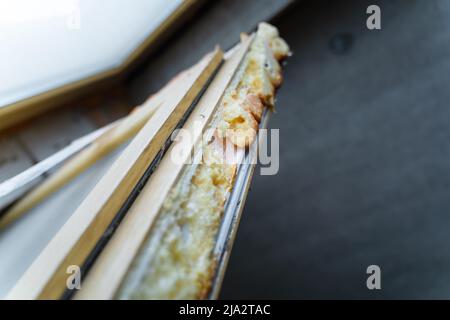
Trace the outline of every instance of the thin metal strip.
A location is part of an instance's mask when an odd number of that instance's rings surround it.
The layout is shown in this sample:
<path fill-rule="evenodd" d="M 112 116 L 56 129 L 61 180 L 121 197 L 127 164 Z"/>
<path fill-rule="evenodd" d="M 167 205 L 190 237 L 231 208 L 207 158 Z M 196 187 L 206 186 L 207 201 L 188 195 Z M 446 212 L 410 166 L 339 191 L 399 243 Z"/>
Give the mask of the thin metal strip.
<path fill-rule="evenodd" d="M 216 264 L 215 273 L 212 279 L 211 288 L 208 299 L 217 299 L 219 295 L 224 276 L 241 217 L 246 198 L 253 174 L 257 157 L 257 148 L 258 139 L 256 139 L 239 166 L 234 185 L 231 193 L 226 203 L 221 225 L 218 233 L 215 247 L 213 251 L 214 260 Z M 272 112 L 268 109 L 264 110 L 259 129 L 266 129 Z"/>
<path fill-rule="evenodd" d="M 12 198 L 9 196 L 11 195 L 21 188 L 31 184 L 34 181 L 70 157 L 86 147 L 115 124 L 114 122 L 106 126 L 96 130 L 71 142 L 68 146 L 64 148 L 15 176 L 1 183 L 0 184 L 0 209 L 2 209 L 22 195 L 24 193 L 17 194 Z"/>

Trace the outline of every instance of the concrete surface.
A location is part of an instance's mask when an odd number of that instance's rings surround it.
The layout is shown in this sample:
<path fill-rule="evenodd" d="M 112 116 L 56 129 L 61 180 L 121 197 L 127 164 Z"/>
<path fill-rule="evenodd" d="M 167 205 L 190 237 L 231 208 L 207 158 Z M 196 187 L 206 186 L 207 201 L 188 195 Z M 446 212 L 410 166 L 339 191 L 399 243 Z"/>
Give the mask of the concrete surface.
<path fill-rule="evenodd" d="M 281 146 L 280 173 L 275 176 L 255 176 L 242 219 L 222 291 L 223 298 L 450 298 L 450 89 L 450 0 L 424 1 L 420 0 L 374 1 L 349 1 L 303 1 L 275 22 L 295 53 L 285 68 L 285 83 L 278 95 L 278 111 L 269 124 L 274 128 L 280 128 Z M 376 2 L 382 9 L 382 31 L 369 31 L 366 27 L 366 7 Z M 371 291 L 366 288 L 366 268 L 373 263 L 381 267 L 381 291 Z"/>

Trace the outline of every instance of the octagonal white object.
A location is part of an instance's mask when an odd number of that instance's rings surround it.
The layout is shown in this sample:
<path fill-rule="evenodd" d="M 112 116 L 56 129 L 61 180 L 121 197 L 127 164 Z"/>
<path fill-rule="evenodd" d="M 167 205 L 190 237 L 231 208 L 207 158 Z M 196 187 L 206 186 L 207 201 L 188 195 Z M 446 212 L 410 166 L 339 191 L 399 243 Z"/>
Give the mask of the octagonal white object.
<path fill-rule="evenodd" d="M 0 107 L 22 100 L 61 86 L 120 66 L 135 49 L 168 17 L 182 4 L 183 0 L 0 0 Z"/>

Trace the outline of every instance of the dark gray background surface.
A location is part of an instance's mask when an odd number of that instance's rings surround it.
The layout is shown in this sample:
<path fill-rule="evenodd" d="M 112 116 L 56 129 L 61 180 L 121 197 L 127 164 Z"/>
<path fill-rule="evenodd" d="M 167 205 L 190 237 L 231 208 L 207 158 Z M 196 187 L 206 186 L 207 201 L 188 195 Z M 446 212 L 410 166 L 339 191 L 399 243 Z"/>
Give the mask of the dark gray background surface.
<path fill-rule="evenodd" d="M 300 1 L 274 20 L 294 52 L 285 69 L 285 82 L 278 95 L 277 111 L 270 123 L 271 127 L 281 129 L 280 170 L 277 176 L 260 176 L 257 170 L 247 201 L 223 286 L 221 298 L 450 298 L 450 0 L 320 1 Z M 184 47 L 188 51 L 190 40 L 203 37 L 209 42 L 231 45 L 222 35 L 252 28 L 256 19 L 273 14 L 281 8 L 280 2 L 268 1 L 261 8 L 251 12 L 248 8 L 262 4 L 256 0 L 235 1 L 227 0 L 210 5 L 165 47 L 152 63 L 134 79 L 133 96 L 139 103 L 157 83 L 151 75 L 160 75 L 162 80 L 197 59 L 201 50 L 208 50 L 192 41 L 193 53 L 168 67 L 165 60 L 174 61 Z M 379 4 L 382 10 L 382 31 L 369 31 L 366 27 L 366 9 L 369 4 Z M 380 265 L 382 273 L 382 291 L 369 291 L 366 287 L 366 267 L 372 264 Z M 214 32 L 205 29 L 209 24 Z"/>

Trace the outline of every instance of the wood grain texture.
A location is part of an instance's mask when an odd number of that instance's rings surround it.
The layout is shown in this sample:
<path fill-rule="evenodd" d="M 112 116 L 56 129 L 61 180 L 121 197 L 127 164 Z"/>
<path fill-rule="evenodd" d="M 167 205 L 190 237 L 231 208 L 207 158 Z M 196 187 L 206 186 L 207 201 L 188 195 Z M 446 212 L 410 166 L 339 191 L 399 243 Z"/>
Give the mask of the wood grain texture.
<path fill-rule="evenodd" d="M 142 175 L 159 151 L 175 127 L 222 61 L 223 53 L 218 47 L 215 51 L 206 56 L 193 68 L 188 71 L 189 80 L 181 82 L 179 86 L 173 90 L 167 99 L 154 115 L 146 124 L 70 218 L 39 256 L 7 296 L 8 299 L 58 299 L 66 289 L 67 267 L 71 265 L 81 266 L 100 238 Z"/>
<path fill-rule="evenodd" d="M 113 298 L 134 258 L 147 235 L 170 189 L 174 185 L 183 169 L 185 161 L 176 162 L 171 159 L 171 153 L 182 141 L 173 144 L 155 172 L 151 177 L 110 241 L 99 257 L 87 276 L 84 280 L 82 289 L 76 294 L 75 299 L 109 299 Z M 192 150 L 195 144 L 199 143 L 202 138 L 203 131 L 198 128 L 206 128 L 226 88 L 230 82 L 244 56 L 248 49 L 252 39 L 247 37 L 225 63 L 205 93 L 183 128 L 189 131 L 194 138 L 188 147 Z M 188 157 L 192 153 L 188 153 L 184 156 Z"/>

